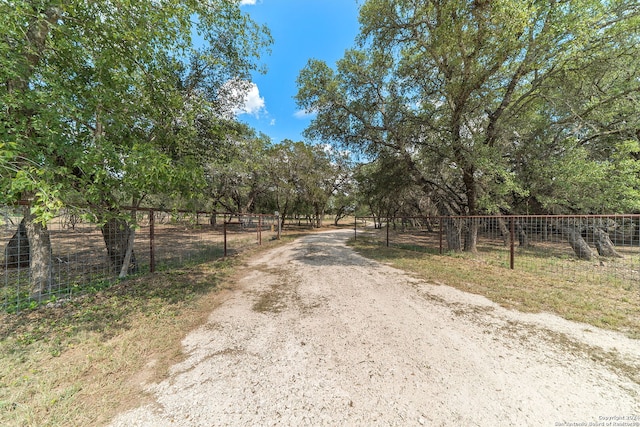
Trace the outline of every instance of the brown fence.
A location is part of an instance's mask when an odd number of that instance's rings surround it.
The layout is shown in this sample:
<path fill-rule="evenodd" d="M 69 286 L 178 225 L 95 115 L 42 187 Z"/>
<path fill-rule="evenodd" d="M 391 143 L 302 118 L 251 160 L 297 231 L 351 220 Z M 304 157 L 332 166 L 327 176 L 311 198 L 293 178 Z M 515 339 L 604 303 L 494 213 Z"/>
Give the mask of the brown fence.
<path fill-rule="evenodd" d="M 590 215 L 586 216 L 486 216 L 464 217 L 411 217 L 383 219 L 368 217 L 356 217 L 354 230 L 356 239 L 364 237 L 377 241 L 387 246 L 442 255 L 468 256 L 485 263 L 537 274 L 550 274 L 567 281 L 586 281 L 602 283 L 616 283 L 627 288 L 640 285 L 640 215 Z M 477 229 L 475 251 L 465 251 L 465 241 L 469 242 L 468 233 Z"/>
<path fill-rule="evenodd" d="M 97 224 L 84 221 L 79 213 L 65 212 L 48 224 L 51 243 L 51 280 L 46 290 L 35 297 L 32 292 L 30 277 L 28 240 L 15 235 L 23 216 L 9 208 L 0 211 L 0 243 L 4 249 L 0 257 L 3 275 L 0 291 L 0 305 L 4 310 L 15 311 L 108 285 L 119 276 L 109 255 L 101 227 Z M 136 274 L 213 260 L 232 254 L 245 248 L 259 244 L 264 240 L 278 238 L 277 218 L 272 215 L 238 215 L 167 211 L 152 209 L 137 209 L 137 225 L 134 236 L 134 248 L 130 272 Z"/>

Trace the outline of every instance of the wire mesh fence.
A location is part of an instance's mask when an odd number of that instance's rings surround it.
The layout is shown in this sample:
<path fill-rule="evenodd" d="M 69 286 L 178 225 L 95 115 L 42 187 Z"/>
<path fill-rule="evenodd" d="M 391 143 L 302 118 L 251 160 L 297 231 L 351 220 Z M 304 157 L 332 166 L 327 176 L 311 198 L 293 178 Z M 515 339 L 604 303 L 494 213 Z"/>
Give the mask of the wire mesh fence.
<path fill-rule="evenodd" d="M 124 222 L 109 224 L 95 224 L 84 219 L 80 212 L 66 211 L 47 224 L 50 246 L 48 259 L 43 262 L 47 277 L 46 285 L 34 290 L 34 266 L 31 259 L 29 242 L 20 211 L 10 208 L 0 209 L 0 243 L 4 248 L 0 261 L 3 268 L 3 278 L 0 287 L 0 305 L 3 310 L 16 311 L 106 286 L 116 280 L 122 271 L 131 237 L 133 244 L 126 270 L 127 274 L 137 274 L 215 260 L 277 237 L 278 231 L 278 219 L 272 215 L 238 215 L 167 211 L 150 209 L 139 209 L 131 215 L 136 215 L 134 234 Z"/>
<path fill-rule="evenodd" d="M 628 289 L 640 286 L 640 215 L 540 216 L 421 217 L 389 218 L 358 217 L 355 221 L 355 238 L 365 237 L 393 247 L 445 255 L 468 256 L 489 264 L 572 282 L 613 283 Z"/>
<path fill-rule="evenodd" d="M 475 258 L 485 263 L 567 281 L 614 283 L 627 289 L 640 286 L 640 215 L 600 215 L 596 216 L 488 216 L 466 217 L 410 217 L 385 219 L 360 217 L 355 220 L 355 238 L 366 237 L 394 247 L 437 254 L 456 253 Z M 125 227 L 107 226 L 86 221 L 79 212 L 66 211 L 47 225 L 50 245 L 46 286 L 35 292 L 29 245 L 20 210 L 9 208 L 0 209 L 0 243 L 4 247 L 0 263 L 3 267 L 3 278 L 0 284 L 0 304 L 4 310 L 14 311 L 106 286 L 120 275 L 131 233 Z M 137 210 L 128 273 L 143 273 L 218 259 L 267 240 L 277 238 L 279 219 L 272 215 L 239 215 L 184 212 L 145 209 Z M 299 218 L 288 222 L 302 224 Z"/>

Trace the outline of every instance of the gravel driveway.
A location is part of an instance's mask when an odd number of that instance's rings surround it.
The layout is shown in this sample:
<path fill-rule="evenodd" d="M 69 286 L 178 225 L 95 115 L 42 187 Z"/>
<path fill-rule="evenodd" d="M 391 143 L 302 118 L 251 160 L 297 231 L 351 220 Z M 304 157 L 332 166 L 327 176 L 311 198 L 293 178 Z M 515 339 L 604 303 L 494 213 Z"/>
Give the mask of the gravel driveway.
<path fill-rule="evenodd" d="M 210 315 L 209 322 L 188 335 L 183 342 L 186 360 L 172 367 L 168 380 L 144 386 L 155 398 L 155 402 L 120 415 L 113 421 L 112 426 L 138 426 L 299 425 L 495 426 L 640 425 L 640 385 L 625 375 L 630 366 L 640 367 L 640 342 L 586 325 L 573 323 L 548 314 L 527 314 L 506 310 L 481 297 L 443 286 L 427 284 L 391 267 L 362 258 L 345 245 L 349 231 L 333 231 L 309 235 L 250 261 L 235 292 Z"/>

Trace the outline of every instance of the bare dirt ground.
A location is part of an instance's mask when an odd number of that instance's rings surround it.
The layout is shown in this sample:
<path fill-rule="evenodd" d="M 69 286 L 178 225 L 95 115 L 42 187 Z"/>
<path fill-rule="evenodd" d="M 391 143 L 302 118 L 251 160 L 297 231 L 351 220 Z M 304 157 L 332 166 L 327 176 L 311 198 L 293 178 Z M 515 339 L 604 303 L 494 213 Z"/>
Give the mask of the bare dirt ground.
<path fill-rule="evenodd" d="M 188 335 L 183 342 L 186 360 L 172 367 L 169 378 L 159 383 L 143 385 L 156 401 L 122 414 L 112 422 L 113 426 L 315 425 L 538 426 L 581 425 L 640 425 L 640 385 L 628 375 L 629 367 L 640 367 L 640 342 L 586 325 L 573 323 L 548 314 L 526 314 L 506 310 L 483 298 L 447 287 L 425 283 L 395 269 L 360 257 L 344 244 L 350 233 L 334 231 L 306 236 L 293 243 L 276 248 L 249 263 L 235 292 L 211 313 L 208 323 Z"/>

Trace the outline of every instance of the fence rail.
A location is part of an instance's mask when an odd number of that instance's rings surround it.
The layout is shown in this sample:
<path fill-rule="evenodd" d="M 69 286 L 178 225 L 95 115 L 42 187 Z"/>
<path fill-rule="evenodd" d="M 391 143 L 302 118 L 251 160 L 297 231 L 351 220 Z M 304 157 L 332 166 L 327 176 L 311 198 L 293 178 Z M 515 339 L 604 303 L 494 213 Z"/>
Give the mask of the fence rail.
<path fill-rule="evenodd" d="M 640 287 L 640 215 L 537 216 L 413 217 L 384 218 L 356 217 L 354 224 L 354 236 L 358 239 L 364 237 L 395 247 L 444 255 L 450 253 L 462 254 L 486 263 L 540 275 L 549 274 L 562 280 L 617 284 L 626 288 Z M 3 278 L 0 284 L 0 306 L 4 310 L 16 310 L 69 296 L 111 283 L 118 275 L 108 249 L 104 229 L 97 224 L 85 221 L 77 212 L 66 211 L 47 226 L 51 241 L 50 268 L 51 279 L 47 288 L 35 297 L 32 293 L 29 247 L 25 232 L 17 232 L 22 216 L 8 208 L 0 211 L 0 243 L 4 248 L 0 262 L 3 267 Z M 137 209 L 131 272 L 143 273 L 193 263 L 218 259 L 245 248 L 279 236 L 280 219 L 272 215 L 240 215 L 166 211 L 159 209 Z M 114 240 L 120 242 L 126 240 L 127 234 Z M 464 251 L 465 244 L 476 251 Z"/>
<path fill-rule="evenodd" d="M 364 236 L 389 246 L 442 255 L 454 253 L 458 256 L 469 256 L 486 263 L 536 274 L 551 273 L 560 278 L 571 281 L 584 280 L 600 283 L 616 282 L 626 287 L 640 286 L 640 215 L 577 215 L 573 216 L 527 215 L 529 216 L 403 217 L 390 218 L 356 217 L 354 224 L 354 235 L 356 239 Z"/>
<path fill-rule="evenodd" d="M 7 208 L 0 211 L 0 242 L 4 249 L 0 259 L 3 270 L 3 280 L 0 286 L 0 306 L 3 310 L 18 311 L 25 307 L 33 307 L 42 303 L 62 298 L 113 282 L 118 277 L 119 269 L 114 267 L 114 252 L 131 236 L 127 231 L 111 228 L 108 235 L 100 225 L 85 221 L 78 212 L 66 211 L 52 221 L 47 226 L 51 244 L 49 283 L 45 290 L 35 295 L 32 291 L 29 245 L 25 230 L 20 227 L 22 217 L 18 212 Z M 204 262 L 222 258 L 248 247 L 261 244 L 263 239 L 278 239 L 278 218 L 272 215 L 234 214 L 213 214 L 205 212 L 167 211 L 159 209 L 135 209 L 136 223 L 129 272 L 136 273 L 152 272 L 189 263 Z"/>

